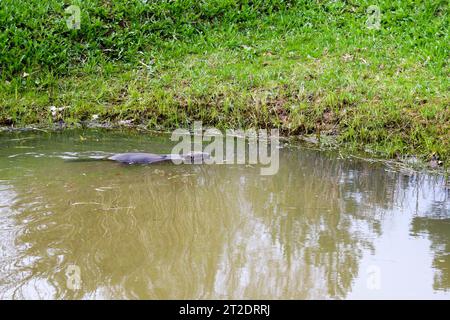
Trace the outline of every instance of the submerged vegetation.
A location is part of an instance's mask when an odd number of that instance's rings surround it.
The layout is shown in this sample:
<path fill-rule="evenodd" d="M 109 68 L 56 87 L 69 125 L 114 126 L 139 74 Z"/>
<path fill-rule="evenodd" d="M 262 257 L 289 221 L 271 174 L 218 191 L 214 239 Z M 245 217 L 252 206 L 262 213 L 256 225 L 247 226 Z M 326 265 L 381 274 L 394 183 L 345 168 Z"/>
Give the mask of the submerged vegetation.
<path fill-rule="evenodd" d="M 195 120 L 222 128 L 279 128 L 285 135 L 316 134 L 321 137 L 334 136 L 342 146 L 376 152 L 388 157 L 398 157 L 415 154 L 426 160 L 435 157 L 450 165 L 450 146 L 448 1 L 442 0 L 357 1 L 255 0 L 221 0 L 199 1 L 177 0 L 92 0 L 78 1 L 0 0 L 0 126 L 21 126 L 38 123 L 46 125 L 59 121 L 71 125 L 87 121 L 108 122 L 126 121 L 153 129 L 167 129 L 189 126 Z M 79 6 L 81 14 L 80 29 L 68 29 L 65 10 L 70 4 Z M 380 28 L 371 28 L 368 24 L 374 13 L 367 10 L 374 3 L 380 10 Z"/>

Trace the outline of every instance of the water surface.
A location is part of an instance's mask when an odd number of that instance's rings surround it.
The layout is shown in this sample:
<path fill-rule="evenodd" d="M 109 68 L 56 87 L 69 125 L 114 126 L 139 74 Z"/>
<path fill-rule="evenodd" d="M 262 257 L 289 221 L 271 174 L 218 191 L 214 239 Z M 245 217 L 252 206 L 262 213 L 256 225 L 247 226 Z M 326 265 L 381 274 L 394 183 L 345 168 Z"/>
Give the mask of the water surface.
<path fill-rule="evenodd" d="M 107 161 L 73 162 L 67 160 L 89 154 L 144 151 L 156 153 L 169 153 L 173 144 L 167 136 L 99 131 L 68 131 L 64 133 L 4 133 L 0 135 L 0 299 L 39 298 L 93 299 L 114 298 L 187 299 L 206 298 L 233 299 L 259 299 L 450 298 L 450 191 L 444 187 L 444 177 L 395 170 L 382 164 L 355 159 L 344 159 L 335 153 L 310 150 L 300 147 L 285 147 L 280 150 L 280 170 L 275 176 L 261 176 L 258 166 L 240 165 L 184 165 L 162 164 L 146 166 L 126 166 Z M 73 268 L 79 270 L 79 288 L 73 286 Z"/>

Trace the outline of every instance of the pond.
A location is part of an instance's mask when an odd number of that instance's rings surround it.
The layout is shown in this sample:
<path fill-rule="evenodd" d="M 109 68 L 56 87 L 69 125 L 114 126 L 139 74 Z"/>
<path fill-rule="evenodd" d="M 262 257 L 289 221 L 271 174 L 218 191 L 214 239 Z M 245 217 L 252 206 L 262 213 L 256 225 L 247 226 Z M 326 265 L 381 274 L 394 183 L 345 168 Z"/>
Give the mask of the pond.
<path fill-rule="evenodd" d="M 442 176 L 394 169 L 382 163 L 341 156 L 338 152 L 313 150 L 300 145 L 287 145 L 279 149 L 279 169 L 277 175 L 261 176 L 258 165 L 180 164 L 125 165 L 107 161 L 70 161 L 75 158 L 118 152 L 135 152 L 170 153 L 173 144 L 168 135 L 98 130 L 74 131 L 61 132 L 17 132 L 0 134 L 0 299 L 36 298 L 93 299 L 125 298 L 130 299 L 307 299 L 450 298 L 450 193 Z"/>

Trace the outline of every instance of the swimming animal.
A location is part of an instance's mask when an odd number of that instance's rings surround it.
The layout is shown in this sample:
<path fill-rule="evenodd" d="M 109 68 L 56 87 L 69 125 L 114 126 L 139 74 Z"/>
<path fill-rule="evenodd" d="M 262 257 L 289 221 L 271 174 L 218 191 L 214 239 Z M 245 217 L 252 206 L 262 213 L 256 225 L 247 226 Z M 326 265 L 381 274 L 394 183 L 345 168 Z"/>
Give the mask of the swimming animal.
<path fill-rule="evenodd" d="M 104 160 L 110 160 L 122 163 L 129 164 L 149 164 L 166 161 L 171 161 L 175 160 L 182 161 L 186 163 L 200 163 L 204 160 L 210 157 L 208 153 L 198 152 L 193 152 L 186 154 L 163 154 L 141 153 L 125 153 L 115 154 L 111 156 L 104 158 Z"/>

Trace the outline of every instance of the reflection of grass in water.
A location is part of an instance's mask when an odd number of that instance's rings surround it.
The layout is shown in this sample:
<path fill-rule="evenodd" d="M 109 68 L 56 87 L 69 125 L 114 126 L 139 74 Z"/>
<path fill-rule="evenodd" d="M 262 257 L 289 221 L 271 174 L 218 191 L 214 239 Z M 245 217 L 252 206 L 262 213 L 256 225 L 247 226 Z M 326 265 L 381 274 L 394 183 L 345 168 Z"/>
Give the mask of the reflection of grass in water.
<path fill-rule="evenodd" d="M 433 288 L 436 290 L 443 290 L 447 291 L 450 290 L 450 236 L 449 232 L 450 226 L 450 214 L 444 216 L 434 215 L 422 217 L 414 217 L 411 227 L 411 232 L 414 234 L 418 234 L 425 233 L 431 241 L 431 247 L 435 254 L 433 261 L 433 267 L 437 270 L 434 277 Z"/>

